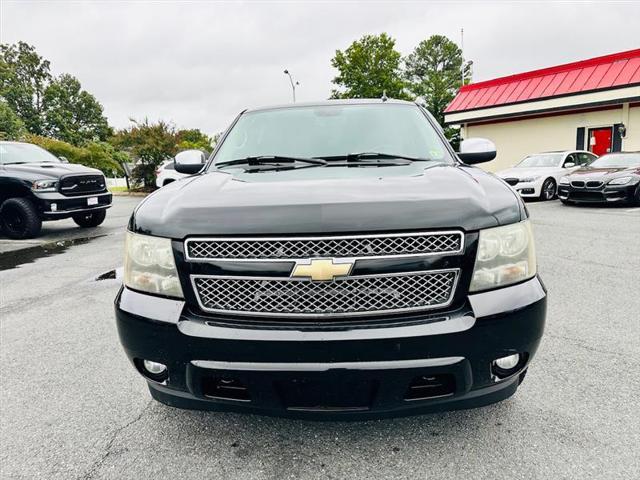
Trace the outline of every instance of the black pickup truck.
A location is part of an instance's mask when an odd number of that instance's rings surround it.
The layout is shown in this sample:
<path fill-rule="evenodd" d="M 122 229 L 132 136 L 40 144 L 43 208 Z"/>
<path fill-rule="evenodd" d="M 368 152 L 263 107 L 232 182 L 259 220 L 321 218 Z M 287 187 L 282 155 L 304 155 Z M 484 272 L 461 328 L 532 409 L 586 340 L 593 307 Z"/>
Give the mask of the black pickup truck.
<path fill-rule="evenodd" d="M 496 146 L 484 139 L 465 139 L 458 154 L 453 151 L 438 124 L 421 104 L 383 99 L 336 101 L 280 106 L 243 111 L 234 121 L 203 168 L 200 151 L 189 151 L 176 155 L 176 170 L 194 175 L 165 186 L 141 202 L 131 217 L 127 232 L 123 285 L 115 300 L 117 326 L 127 357 L 148 383 L 153 398 L 176 407 L 202 409 L 237 409 L 298 416 L 375 416 L 480 406 L 510 397 L 523 380 L 541 340 L 546 316 L 546 291 L 537 274 L 535 252 L 528 212 L 519 196 L 501 179 L 469 164 L 493 159 Z"/>
<path fill-rule="evenodd" d="M 29 143 L 1 141 L 0 146 L 0 225 L 4 234 L 13 239 L 31 238 L 38 235 L 43 221 L 58 220 L 71 217 L 80 227 L 94 227 L 100 225 L 106 217 L 106 209 L 111 206 L 112 197 L 106 187 L 106 180 L 101 171 L 80 165 L 69 164 L 37 146 Z"/>

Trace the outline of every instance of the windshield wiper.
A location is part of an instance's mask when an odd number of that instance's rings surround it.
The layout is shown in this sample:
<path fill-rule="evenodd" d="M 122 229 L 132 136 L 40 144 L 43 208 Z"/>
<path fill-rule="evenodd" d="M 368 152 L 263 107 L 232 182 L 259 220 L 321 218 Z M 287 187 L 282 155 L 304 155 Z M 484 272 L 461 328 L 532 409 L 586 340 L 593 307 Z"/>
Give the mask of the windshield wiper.
<path fill-rule="evenodd" d="M 431 161 L 427 158 L 412 157 L 399 154 L 393 154 L 378 152 L 361 152 L 359 153 L 352 153 L 340 156 L 322 157 L 329 161 L 334 161 L 345 160 L 349 162 L 355 161 L 378 160 L 392 160 L 396 159 L 403 160 L 407 160 L 412 162 L 417 161 Z"/>
<path fill-rule="evenodd" d="M 273 155 L 266 155 L 262 156 L 252 156 L 239 159 L 231 160 L 218 163 L 215 164 L 217 168 L 233 165 L 247 165 L 251 166 L 266 165 L 274 165 L 279 166 L 283 164 L 288 164 L 303 163 L 313 165 L 326 165 L 327 163 L 324 159 L 314 158 L 306 158 L 285 156 Z"/>

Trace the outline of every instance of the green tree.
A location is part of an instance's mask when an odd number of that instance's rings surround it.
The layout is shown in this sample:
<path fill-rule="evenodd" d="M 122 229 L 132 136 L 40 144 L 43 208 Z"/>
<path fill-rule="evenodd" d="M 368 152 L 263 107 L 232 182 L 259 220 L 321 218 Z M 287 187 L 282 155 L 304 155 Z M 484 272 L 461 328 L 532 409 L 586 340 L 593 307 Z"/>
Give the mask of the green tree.
<path fill-rule="evenodd" d="M 214 139 L 205 134 L 198 129 L 184 129 L 177 132 L 177 140 L 178 142 L 177 147 L 178 151 L 193 149 L 198 149 L 209 153 L 213 150 L 215 143 Z"/>
<path fill-rule="evenodd" d="M 340 89 L 332 89 L 331 98 L 379 98 L 386 92 L 387 97 L 398 98 L 405 98 L 404 85 L 401 73 L 401 54 L 395 50 L 395 40 L 383 32 L 379 35 L 365 35 L 359 40 L 355 41 L 344 51 L 336 50 L 335 56 L 331 61 L 332 66 L 338 70 L 338 74 L 332 81 Z"/>
<path fill-rule="evenodd" d="M 146 119 L 142 121 L 132 120 L 133 125 L 127 129 L 117 132 L 112 141 L 116 147 L 125 150 L 129 155 L 130 161 L 135 164 L 132 172 L 134 182 L 142 185 L 147 188 L 154 188 L 155 176 L 155 169 L 164 161 L 174 156 L 177 152 L 178 136 L 174 126 L 164 121 L 153 123 Z"/>
<path fill-rule="evenodd" d="M 0 95 L 14 112 L 21 118 L 29 132 L 39 134 L 43 133 L 43 102 L 45 89 L 51 79 L 50 70 L 50 62 L 37 54 L 34 47 L 23 42 L 14 45 L 0 44 Z"/>
<path fill-rule="evenodd" d="M 0 100 L 0 140 L 20 140 L 26 132 L 26 130 L 23 122 L 9 106 L 5 101 Z"/>
<path fill-rule="evenodd" d="M 109 136 L 110 130 L 107 120 L 103 114 L 103 108 L 93 95 L 82 89 L 79 80 L 68 74 L 63 74 L 52 81 L 44 91 L 44 132 L 49 136 L 79 146 L 89 141 L 104 140 Z"/>
<path fill-rule="evenodd" d="M 406 80 L 409 91 L 415 96 L 423 97 L 429 110 L 442 125 L 444 122 L 444 110 L 455 96 L 462 83 L 462 67 L 464 62 L 461 49 L 453 42 L 443 35 L 434 35 L 420 42 L 413 52 L 404 59 Z M 470 80 L 470 62 L 466 62 L 465 67 L 465 84 Z"/>

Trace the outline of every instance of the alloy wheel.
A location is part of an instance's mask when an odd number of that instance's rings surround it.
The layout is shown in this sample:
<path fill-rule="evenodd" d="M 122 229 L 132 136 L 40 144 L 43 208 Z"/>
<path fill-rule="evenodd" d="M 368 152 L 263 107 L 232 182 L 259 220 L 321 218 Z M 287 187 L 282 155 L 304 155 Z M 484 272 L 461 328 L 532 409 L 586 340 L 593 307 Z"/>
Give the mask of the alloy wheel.
<path fill-rule="evenodd" d="M 16 234 L 20 234 L 24 233 L 26 227 L 23 216 L 22 216 L 20 211 L 16 208 L 10 207 L 4 207 L 2 214 L 2 221 L 4 228 L 8 231 Z"/>
<path fill-rule="evenodd" d="M 543 188 L 543 195 L 545 200 L 550 200 L 554 198 L 556 194 L 556 187 L 555 183 L 551 180 L 548 180 L 544 183 Z"/>

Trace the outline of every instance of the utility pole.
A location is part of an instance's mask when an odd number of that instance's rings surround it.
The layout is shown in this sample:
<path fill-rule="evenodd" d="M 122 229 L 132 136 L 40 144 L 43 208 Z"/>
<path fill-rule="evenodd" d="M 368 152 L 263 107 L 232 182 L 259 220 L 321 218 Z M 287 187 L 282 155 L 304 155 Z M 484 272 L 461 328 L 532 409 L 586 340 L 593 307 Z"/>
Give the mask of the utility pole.
<path fill-rule="evenodd" d="M 464 30 L 465 29 L 461 28 L 461 54 L 462 58 L 461 71 L 461 85 L 464 85 L 465 77 L 465 69 L 464 48 Z"/>
<path fill-rule="evenodd" d="M 296 88 L 299 84 L 298 80 L 294 82 L 294 81 L 288 69 L 285 69 L 284 72 L 289 78 L 291 85 L 292 89 L 293 103 L 297 102 L 296 101 Z"/>

